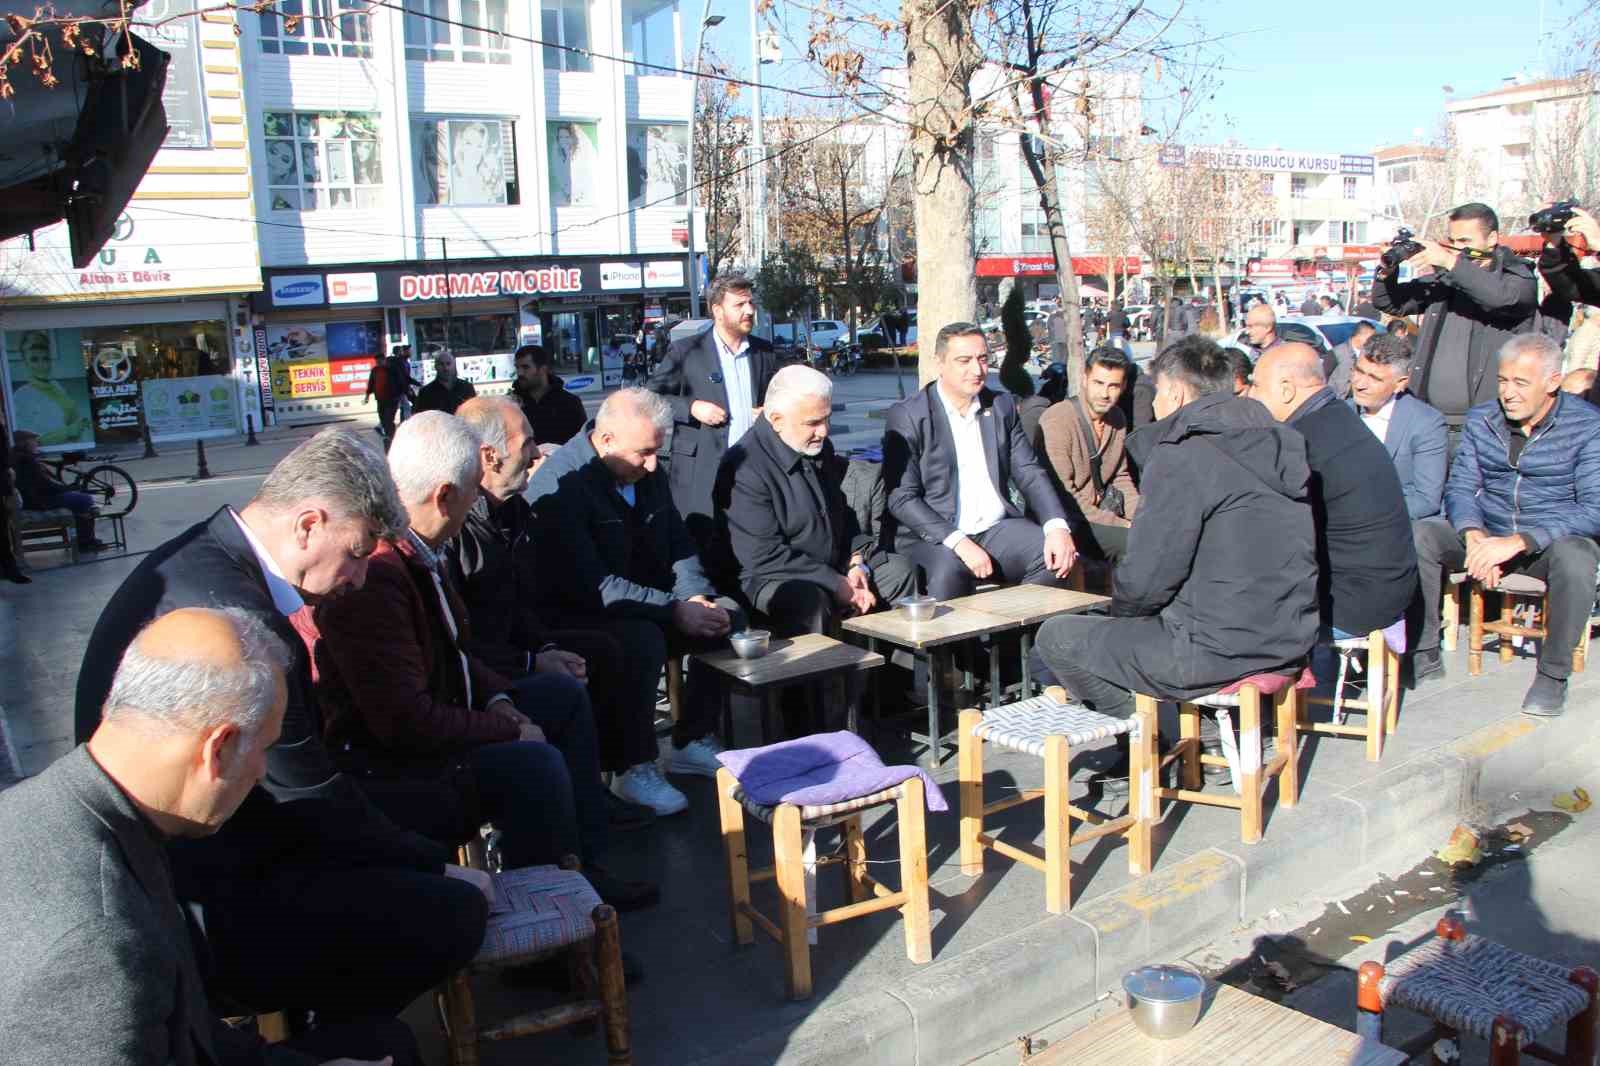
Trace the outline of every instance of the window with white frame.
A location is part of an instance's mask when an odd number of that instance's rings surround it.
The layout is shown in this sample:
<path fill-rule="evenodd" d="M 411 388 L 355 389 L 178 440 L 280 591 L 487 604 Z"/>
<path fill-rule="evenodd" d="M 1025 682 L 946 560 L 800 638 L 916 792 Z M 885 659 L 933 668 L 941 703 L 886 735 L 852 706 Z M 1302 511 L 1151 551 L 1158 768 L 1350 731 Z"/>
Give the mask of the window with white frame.
<path fill-rule="evenodd" d="M 631 0 L 623 4 L 623 13 L 627 28 L 626 49 L 628 58 L 641 65 L 634 69 L 638 75 L 673 76 L 680 65 L 677 52 L 679 7 L 676 0 Z"/>
<path fill-rule="evenodd" d="M 975 210 L 974 223 L 976 248 L 979 253 L 994 253 L 1002 250 L 1001 233 L 1000 235 L 1001 215 L 998 207 L 980 207 Z"/>
<path fill-rule="evenodd" d="M 279 0 L 259 13 L 258 32 L 261 52 L 270 54 L 368 58 L 372 57 L 371 28 L 367 5 L 359 0 Z"/>
<path fill-rule="evenodd" d="M 541 38 L 545 42 L 543 50 L 544 65 L 547 71 L 586 72 L 593 70 L 590 57 L 577 49 L 586 50 L 590 49 L 589 18 L 587 0 L 542 0 L 541 13 Z"/>
<path fill-rule="evenodd" d="M 501 64 L 510 64 L 509 40 L 504 36 L 508 28 L 508 0 L 403 0 L 405 52 L 407 60 Z"/>
<path fill-rule="evenodd" d="M 1307 197 L 1308 179 L 1302 175 L 1292 175 L 1290 182 L 1290 192 L 1291 198 L 1302 199 Z"/>
<path fill-rule="evenodd" d="M 271 211 L 301 211 L 371 209 L 381 206 L 383 179 L 377 114 L 352 112 L 267 112 L 263 117 L 267 183 Z"/>
<path fill-rule="evenodd" d="M 1034 207 L 1023 207 L 1021 215 L 1021 252 L 1049 252 L 1051 248 L 1049 227 L 1043 209 Z"/>
<path fill-rule="evenodd" d="M 1358 193 L 1358 179 L 1353 176 L 1345 176 L 1343 179 L 1343 198 L 1347 200 L 1352 200 L 1357 199 Z"/>
<path fill-rule="evenodd" d="M 416 194 L 419 205 L 513 205 L 521 202 L 517 174 L 515 130 L 512 122 L 498 118 L 476 117 L 456 117 L 445 119 L 424 118 L 413 123 L 413 147 L 416 160 Z"/>

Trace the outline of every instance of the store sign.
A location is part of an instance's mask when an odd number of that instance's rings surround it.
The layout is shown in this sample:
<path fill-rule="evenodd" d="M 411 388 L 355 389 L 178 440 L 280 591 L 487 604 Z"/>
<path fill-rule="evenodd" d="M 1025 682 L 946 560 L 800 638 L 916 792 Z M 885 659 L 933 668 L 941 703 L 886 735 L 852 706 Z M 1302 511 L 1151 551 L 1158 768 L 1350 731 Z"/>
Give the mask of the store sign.
<path fill-rule="evenodd" d="M 978 257 L 975 274 L 980 277 L 1004 277 L 1053 276 L 1056 272 L 1056 262 L 1052 255 L 1032 255 L 1034 256 Z M 1074 257 L 1072 261 L 1074 274 L 1078 276 L 1093 276 L 1105 274 L 1106 265 L 1104 256 Z M 1141 271 L 1142 261 L 1137 255 L 1121 258 L 1118 268 L 1121 274 L 1137 274 Z"/>
<path fill-rule="evenodd" d="M 208 433 L 236 431 L 231 382 L 226 376 L 212 375 L 198 377 L 149 379 L 141 383 L 145 415 L 152 437 L 196 436 Z"/>
<path fill-rule="evenodd" d="M 583 374 L 564 378 L 565 387 L 566 391 L 576 393 L 595 392 L 601 390 L 602 386 L 601 377 L 591 374 Z"/>
<path fill-rule="evenodd" d="M 398 278 L 399 297 L 402 302 L 441 300 L 451 297 L 484 297 L 534 295 L 545 293 L 579 292 L 583 287 L 582 271 L 577 268 L 549 268 L 531 270 L 482 271 L 445 274 L 403 274 Z"/>
<path fill-rule="evenodd" d="M 684 263 L 680 260 L 665 260 L 646 263 L 644 270 L 644 284 L 646 288 L 657 288 L 680 287 L 684 286 Z"/>
<path fill-rule="evenodd" d="M 382 352 L 383 325 L 381 321 L 306 323 L 267 327 L 265 341 L 269 360 L 271 390 L 278 403 L 342 396 L 364 397 L 368 379 Z"/>
<path fill-rule="evenodd" d="M 149 0 L 139 8 L 135 29 L 171 57 L 161 98 L 169 128 L 162 148 L 202 149 L 210 146 L 210 128 L 207 120 L 199 34 L 201 23 L 194 0 Z"/>
<path fill-rule="evenodd" d="M 326 284 L 329 304 L 374 303 L 378 301 L 379 293 L 376 272 L 332 274 L 326 275 Z"/>
<path fill-rule="evenodd" d="M 1368 155 L 1324 154 L 1310 154 L 1246 148 L 1168 145 L 1157 155 L 1160 165 L 1170 167 L 1194 166 L 1222 170 L 1239 170 L 1261 172 L 1288 172 L 1371 176 L 1374 172 L 1374 157 Z"/>
<path fill-rule="evenodd" d="M 274 411 L 274 400 L 272 386 L 272 378 L 268 350 L 267 334 L 265 328 L 258 328 L 254 331 L 256 379 L 263 418 L 263 428 L 271 424 L 270 417 Z"/>
<path fill-rule="evenodd" d="M 322 275 L 282 275 L 273 278 L 270 285 L 270 295 L 273 306 L 277 307 L 294 306 L 321 306 L 325 301 L 325 289 Z"/>
<path fill-rule="evenodd" d="M 643 273 L 638 263 L 602 262 L 600 266 L 600 278 L 601 288 L 605 290 L 628 289 L 637 289 L 643 285 Z"/>

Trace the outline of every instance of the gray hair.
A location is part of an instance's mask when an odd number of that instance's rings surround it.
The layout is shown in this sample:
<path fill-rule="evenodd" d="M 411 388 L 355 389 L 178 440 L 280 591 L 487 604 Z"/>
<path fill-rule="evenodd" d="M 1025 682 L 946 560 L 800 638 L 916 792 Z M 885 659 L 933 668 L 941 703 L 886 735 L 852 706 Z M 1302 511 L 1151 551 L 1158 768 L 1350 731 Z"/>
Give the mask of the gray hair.
<path fill-rule="evenodd" d="M 1555 374 L 1560 372 L 1563 359 L 1562 347 L 1555 340 L 1543 333 L 1534 332 L 1515 335 L 1503 344 L 1499 352 L 1500 359 L 1512 359 L 1527 355 L 1536 355 L 1540 360 L 1542 369 L 1548 374 Z"/>
<path fill-rule="evenodd" d="M 802 399 L 819 399 L 831 402 L 832 392 L 832 381 L 826 374 L 801 364 L 792 364 L 777 371 L 769 383 L 764 402 L 766 407 L 781 409 L 790 401 Z"/>
<path fill-rule="evenodd" d="M 371 525 L 379 538 L 399 537 L 410 525 L 382 452 L 349 431 L 327 429 L 300 444 L 272 469 L 256 494 L 254 502 L 273 512 L 291 511 L 312 500 L 324 505 L 335 518 L 363 520 Z"/>
<path fill-rule="evenodd" d="M 441 411 L 426 411 L 405 420 L 395 432 L 389 451 L 388 463 L 401 499 L 408 504 L 422 503 L 442 485 L 448 484 L 461 490 L 476 489 L 482 475 L 481 438 L 463 419 Z"/>
<path fill-rule="evenodd" d="M 103 710 L 103 721 L 137 724 L 166 733 L 205 732 L 226 724 L 235 725 L 248 740 L 253 740 L 270 714 L 276 697 L 277 677 L 287 674 L 291 661 L 288 646 L 255 614 L 237 607 L 204 610 L 228 618 L 241 645 L 240 662 L 222 664 L 196 659 L 175 659 L 148 655 L 140 650 L 137 637 L 124 653 L 115 674 Z"/>
<path fill-rule="evenodd" d="M 511 418 L 522 419 L 526 417 L 520 405 L 507 395 L 476 397 L 468 400 L 457 409 L 455 415 L 479 436 L 481 444 L 494 449 L 497 455 L 503 457 L 507 455 L 509 444 L 507 420 Z"/>
<path fill-rule="evenodd" d="M 597 412 L 595 420 L 597 429 L 612 430 L 619 420 L 630 416 L 646 418 L 660 431 L 666 432 L 671 429 L 673 418 L 671 408 L 663 397 L 644 388 L 632 387 L 618 390 L 605 398 Z"/>

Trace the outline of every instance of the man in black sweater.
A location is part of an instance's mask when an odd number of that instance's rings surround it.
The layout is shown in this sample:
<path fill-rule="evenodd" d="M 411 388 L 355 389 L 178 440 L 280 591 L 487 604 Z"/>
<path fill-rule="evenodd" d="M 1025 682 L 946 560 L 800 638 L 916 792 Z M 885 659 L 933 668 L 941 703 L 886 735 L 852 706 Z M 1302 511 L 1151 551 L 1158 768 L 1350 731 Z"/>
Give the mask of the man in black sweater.
<path fill-rule="evenodd" d="M 1266 351 L 1253 370 L 1251 394 L 1280 421 L 1299 431 L 1306 441 L 1319 570 L 1318 599 L 1324 638 L 1362 637 L 1400 620 L 1417 589 L 1417 563 L 1405 497 L 1393 464 L 1384 447 L 1349 406 L 1339 401 L 1327 386 L 1319 354 L 1307 344 L 1285 342 Z"/>

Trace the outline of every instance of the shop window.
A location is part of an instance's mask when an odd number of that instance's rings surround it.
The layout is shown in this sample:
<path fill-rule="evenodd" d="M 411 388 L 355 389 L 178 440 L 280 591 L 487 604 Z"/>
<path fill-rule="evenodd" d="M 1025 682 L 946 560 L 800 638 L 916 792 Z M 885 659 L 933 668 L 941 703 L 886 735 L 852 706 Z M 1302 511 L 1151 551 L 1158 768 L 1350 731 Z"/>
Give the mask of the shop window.
<path fill-rule="evenodd" d="M 496 118 L 461 118 L 417 121 L 414 128 L 414 148 L 417 164 L 417 198 L 420 205 L 514 205 L 520 203 L 514 123 Z"/>
<path fill-rule="evenodd" d="M 626 163 L 630 207 L 682 206 L 687 203 L 688 169 L 688 124 L 628 123 Z"/>
<path fill-rule="evenodd" d="M 268 112 L 263 116 L 268 192 L 272 211 L 299 211 L 373 209 L 381 206 L 383 180 L 377 115 L 368 113 L 346 112 Z"/>
<path fill-rule="evenodd" d="M 259 13 L 259 37 L 261 52 L 269 54 L 370 58 L 372 54 L 370 18 L 367 5 L 356 0 L 280 0 Z"/>
<path fill-rule="evenodd" d="M 517 346 L 517 315 L 506 313 L 457 313 L 448 317 L 412 318 L 413 353 L 421 362 L 421 378 L 429 382 L 435 374 L 434 360 L 442 356 L 454 355 L 458 377 L 476 384 L 511 380 L 516 376 L 512 354 Z"/>
<path fill-rule="evenodd" d="M 335 322 L 308 322 L 272 325 L 265 329 L 274 400 L 280 404 L 338 397 L 363 398 L 371 370 L 382 356 L 384 327 L 380 320 Z"/>
<path fill-rule="evenodd" d="M 541 37 L 545 44 L 543 50 L 544 67 L 548 71 L 587 72 L 592 70 L 592 61 L 585 52 L 590 48 L 588 7 L 584 0 L 543 0 L 541 11 Z M 569 51 L 576 48 L 584 51 Z"/>
<path fill-rule="evenodd" d="M 504 36 L 508 28 L 508 0 L 404 0 L 404 26 L 405 55 L 408 60 L 474 63 L 510 64 L 509 40 Z"/>
<path fill-rule="evenodd" d="M 649 64 L 634 67 L 635 74 L 658 76 L 674 76 L 679 65 L 677 52 L 678 30 L 678 5 L 675 0 L 656 2 L 625 3 L 623 13 L 628 25 L 627 47 L 628 58 L 639 64 Z"/>

